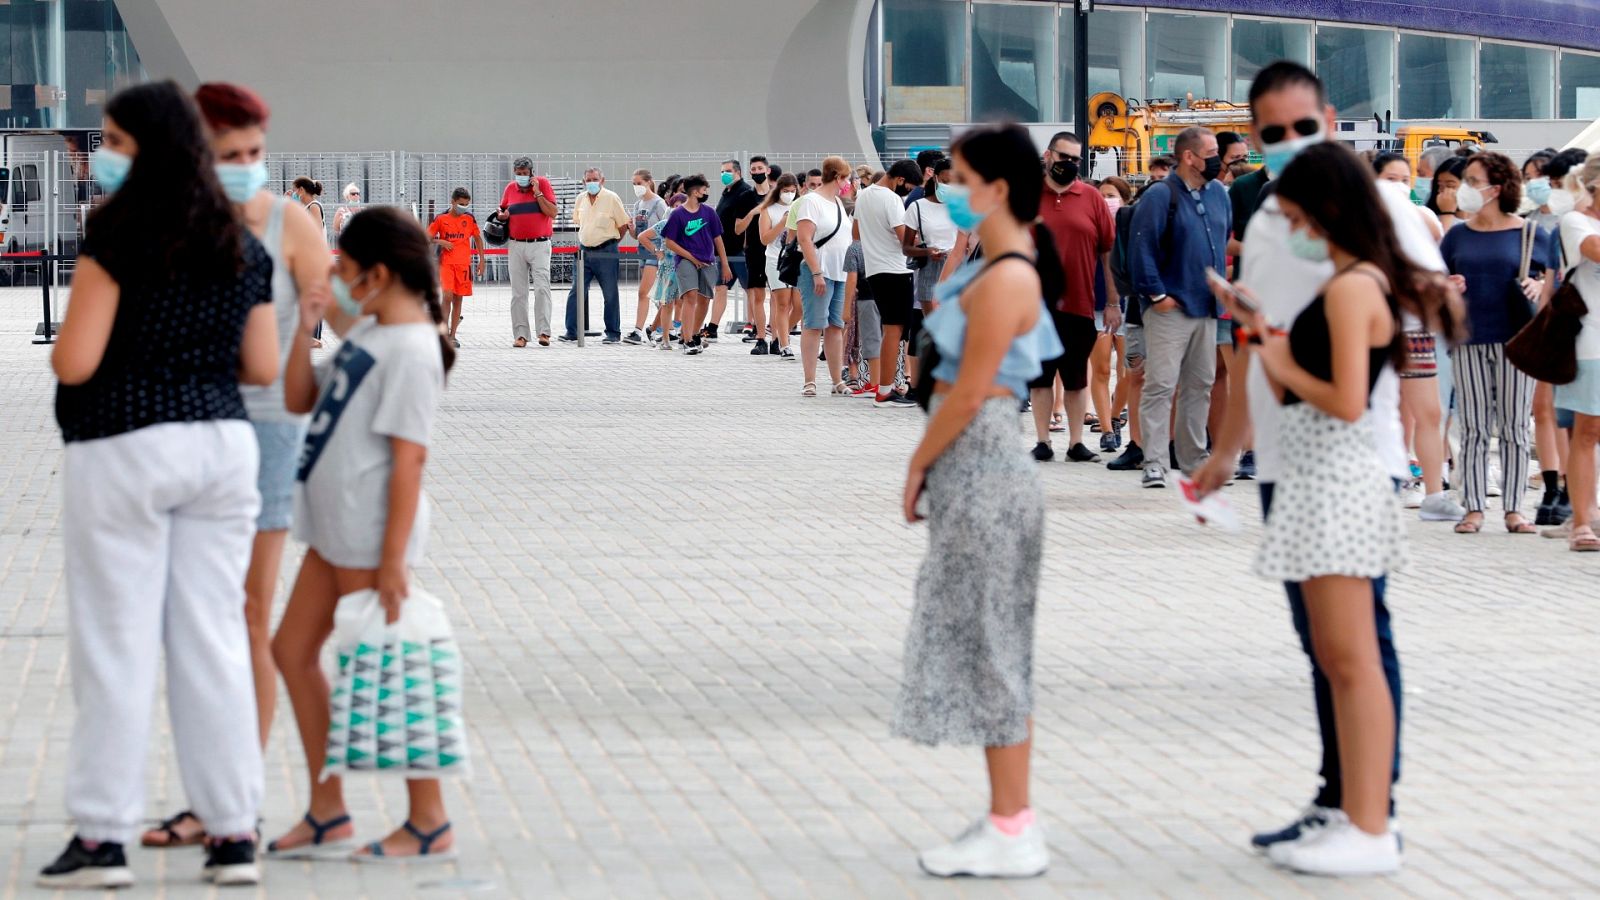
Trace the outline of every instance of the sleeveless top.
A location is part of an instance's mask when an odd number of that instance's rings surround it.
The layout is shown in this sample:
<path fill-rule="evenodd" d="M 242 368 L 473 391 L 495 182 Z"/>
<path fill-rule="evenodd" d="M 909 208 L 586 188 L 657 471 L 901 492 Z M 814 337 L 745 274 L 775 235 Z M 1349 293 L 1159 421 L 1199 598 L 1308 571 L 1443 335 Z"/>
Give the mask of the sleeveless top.
<path fill-rule="evenodd" d="M 1331 336 L 1327 320 L 1325 294 L 1320 294 L 1297 316 L 1290 329 L 1289 344 L 1292 356 L 1296 363 L 1320 380 L 1331 382 L 1333 378 L 1331 354 Z M 1392 343 L 1400 338 L 1398 328 L 1390 345 L 1369 349 L 1369 366 L 1367 392 L 1369 400 L 1385 366 L 1390 364 Z M 1302 399 L 1286 388 L 1282 405 L 1287 406 L 1303 403 Z M 1394 304 L 1392 295 L 1386 294 L 1390 306 Z M 1371 272 L 1359 270 L 1370 276 Z"/>
<path fill-rule="evenodd" d="M 1008 253 L 986 262 L 975 260 L 965 263 L 954 272 L 948 280 L 935 288 L 935 297 L 939 303 L 938 308 L 924 319 L 923 326 L 939 353 L 939 361 L 932 374 L 936 380 L 954 383 L 959 372 L 967 328 L 967 318 L 959 297 L 971 282 L 991 265 L 1010 257 L 1033 262 L 1020 253 Z M 1043 372 L 1042 362 L 1060 357 L 1065 351 L 1041 295 L 1039 299 L 1040 315 L 1032 330 L 1013 339 L 996 373 L 996 383 L 1009 389 L 1021 399 L 1027 397 L 1028 383 Z"/>
<path fill-rule="evenodd" d="M 254 235 L 246 231 L 241 238 L 241 272 L 218 281 L 198 279 L 183 271 L 110 272 L 120 289 L 112 327 L 101 362 L 92 376 L 83 384 L 57 386 L 55 415 L 67 443 L 111 437 L 159 424 L 248 418 L 239 391 L 240 344 L 246 320 L 255 305 L 271 301 L 272 261 Z M 81 256 L 101 261 L 92 243 L 80 245 Z"/>
<path fill-rule="evenodd" d="M 271 295 L 278 330 L 279 374 L 272 384 L 267 386 L 240 385 L 240 392 L 250 419 L 259 422 L 300 422 L 304 417 L 286 412 L 284 397 L 284 373 L 299 318 L 299 294 L 292 273 L 286 264 L 283 249 L 284 210 L 289 202 L 287 198 L 275 197 L 261 241 L 272 262 Z"/>

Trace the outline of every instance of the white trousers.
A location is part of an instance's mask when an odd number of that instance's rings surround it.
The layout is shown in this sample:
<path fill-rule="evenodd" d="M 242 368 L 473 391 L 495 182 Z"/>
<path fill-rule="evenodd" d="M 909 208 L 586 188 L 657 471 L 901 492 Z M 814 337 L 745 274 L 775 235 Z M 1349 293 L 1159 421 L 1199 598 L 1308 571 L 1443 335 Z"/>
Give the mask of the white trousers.
<path fill-rule="evenodd" d="M 508 268 L 512 291 L 510 310 L 514 338 L 535 339 L 529 328 L 528 301 L 530 281 L 535 295 L 535 321 L 538 336 L 551 336 L 551 300 L 550 277 L 552 244 L 549 240 L 537 242 L 508 241 Z"/>
<path fill-rule="evenodd" d="M 63 514 L 72 688 L 77 708 L 65 784 L 66 806 L 83 839 L 128 843 L 144 816 L 145 773 L 159 654 L 166 648 L 169 709 L 183 783 L 190 805 L 213 835 L 248 834 L 256 827 L 263 782 L 243 588 L 260 501 L 257 490 L 258 446 L 247 420 L 160 424 L 109 438 L 67 444 L 65 453 Z"/>

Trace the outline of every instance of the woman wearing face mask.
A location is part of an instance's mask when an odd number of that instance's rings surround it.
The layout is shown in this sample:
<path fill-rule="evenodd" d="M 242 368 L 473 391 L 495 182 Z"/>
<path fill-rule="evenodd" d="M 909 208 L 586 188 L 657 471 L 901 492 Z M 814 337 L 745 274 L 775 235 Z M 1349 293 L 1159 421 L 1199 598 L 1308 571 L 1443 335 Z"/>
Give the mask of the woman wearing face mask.
<path fill-rule="evenodd" d="M 1559 231 L 1572 278 L 1587 308 L 1577 340 L 1578 376 L 1572 383 L 1554 387 L 1554 406 L 1573 413 L 1568 463 L 1571 516 L 1567 531 L 1570 551 L 1600 552 L 1600 541 L 1593 529 L 1596 512 L 1596 448 L 1600 438 L 1600 157 L 1586 159 L 1581 170 L 1565 175 L 1562 188 L 1552 193 L 1549 205 L 1558 209 L 1570 204 L 1577 208 L 1564 212 Z"/>
<path fill-rule="evenodd" d="M 990 811 L 950 844 L 920 854 L 921 869 L 935 876 L 1030 877 L 1046 871 L 1049 854 L 1029 799 L 1033 693 L 1032 647 L 1044 518 L 1042 483 L 1033 461 L 1019 451 L 1018 404 L 1047 361 L 1063 354 L 1034 259 L 1045 259 L 1057 293 L 1064 279 L 1054 247 L 1035 247 L 1030 231 L 1044 187 L 1038 150 L 1022 127 L 1004 126 L 968 130 L 953 145 L 954 182 L 937 187 L 955 225 L 981 237 L 986 260 L 966 264 L 940 287 L 941 304 L 924 321 L 939 358 L 923 362 L 934 366 L 927 429 L 911 459 L 903 496 L 903 514 L 908 522 L 929 521 L 929 547 L 917 580 L 917 595 L 906 640 L 905 675 L 894 713 L 893 733 L 919 743 L 983 746 L 991 792 Z"/>
<path fill-rule="evenodd" d="M 795 175 L 784 173 L 778 179 L 774 189 L 758 207 L 758 220 L 761 240 L 765 246 L 765 263 L 770 294 L 770 307 L 765 350 L 761 349 L 759 340 L 751 355 L 766 355 L 793 360 L 795 355 L 789 345 L 791 324 L 795 321 L 798 303 L 798 292 L 793 285 L 785 284 L 779 276 L 778 261 L 787 238 L 785 224 L 790 211 L 798 196 L 799 184 Z"/>
<path fill-rule="evenodd" d="M 657 277 L 659 266 L 665 252 L 656 229 L 666 218 L 669 212 L 666 203 L 655 191 L 656 186 L 649 169 L 638 169 L 633 174 L 632 188 L 636 201 L 632 224 L 633 232 L 638 238 L 638 254 L 641 266 L 635 329 L 622 339 L 625 343 L 640 345 L 646 342 L 645 332 L 652 291 Z"/>
<path fill-rule="evenodd" d="M 361 590 L 376 589 L 390 624 L 397 620 L 409 591 L 410 569 L 420 558 L 428 530 L 428 505 L 421 486 L 437 405 L 456 352 L 442 332 L 443 314 L 429 240 L 417 223 L 396 207 L 375 207 L 352 216 L 341 235 L 331 290 L 340 309 L 356 320 L 336 355 L 313 368 L 309 353 L 310 321 L 300 319 L 286 377 L 285 398 L 290 411 L 312 414 L 321 427 L 308 438 L 299 468 L 294 531 L 308 548 L 272 646 L 292 704 L 308 766 L 310 806 L 301 822 L 268 846 L 272 858 L 311 858 L 349 844 L 354 832 L 338 777 L 322 779 L 330 717 L 329 686 L 320 664 L 321 650 L 332 632 L 338 598 Z M 409 808 L 403 827 L 353 854 L 357 862 L 396 860 L 431 862 L 454 858 L 453 837 L 437 779 L 406 780 Z"/>
<path fill-rule="evenodd" d="M 1568 473 L 1568 432 L 1571 422 L 1569 412 L 1564 419 L 1555 405 L 1553 385 L 1536 382 L 1533 402 L 1534 446 L 1541 468 L 1540 475 L 1544 489 L 1535 517 L 1535 525 L 1562 526 L 1571 515 L 1570 495 L 1562 480 Z M 1531 218 L 1539 223 L 1551 222 L 1553 249 L 1558 252 L 1564 248 L 1559 231 L 1561 219 L 1575 208 L 1575 196 L 1571 190 L 1563 189 L 1547 192 L 1539 209 Z M 1584 163 L 1588 154 L 1579 148 L 1561 151 L 1542 161 L 1541 178 L 1552 184 L 1562 184 L 1570 172 Z M 1570 266 L 1563 258 L 1560 263 Z"/>
<path fill-rule="evenodd" d="M 1445 233 L 1471 216 L 1459 208 L 1458 192 L 1467 162 L 1466 158 L 1457 156 L 1450 158 L 1439 164 L 1432 177 L 1430 194 L 1425 205 L 1438 219 Z"/>
<path fill-rule="evenodd" d="M 850 392 L 842 381 L 843 337 L 844 261 L 850 244 L 853 223 L 841 199 L 852 170 L 841 157 L 827 157 L 822 165 L 822 184 L 796 203 L 796 234 L 803 257 L 797 286 L 801 296 L 803 327 L 801 361 L 804 377 L 802 396 L 817 396 L 816 374 L 819 348 L 825 348 L 833 396 L 849 396 Z"/>
<path fill-rule="evenodd" d="M 1488 491 L 1490 435 L 1498 430 L 1505 529 L 1514 534 L 1535 534 L 1535 526 L 1520 513 L 1521 501 L 1528 482 L 1529 430 L 1534 382 L 1505 358 L 1505 344 L 1531 316 L 1532 304 L 1547 302 L 1556 279 L 1544 277 L 1557 260 L 1548 235 L 1514 213 L 1521 200 L 1521 178 L 1509 159 L 1499 153 L 1479 153 L 1466 162 L 1457 196 L 1460 208 L 1472 218 L 1447 233 L 1440 247 L 1455 286 L 1465 295 L 1470 341 L 1451 350 L 1455 389 L 1461 415 L 1466 516 L 1455 526 L 1458 533 L 1476 535 L 1482 528 Z M 1529 246 L 1527 272 L 1522 271 L 1523 247 Z"/>
<path fill-rule="evenodd" d="M 949 184 L 953 176 L 953 164 L 948 157 L 935 162 L 933 175 L 923 187 L 925 193 L 906 210 L 906 225 L 902 237 L 903 248 L 909 259 L 925 258 L 927 262 L 914 271 L 914 302 L 911 320 L 905 330 L 907 386 L 915 385 L 917 378 L 917 346 L 924 316 L 937 306 L 936 289 L 946 261 L 957 241 L 958 232 L 939 193 L 940 186 Z M 887 404 L 909 402 L 892 392 L 892 384 L 880 391 Z M 883 360 L 884 377 L 893 382 L 895 361 Z"/>
<path fill-rule="evenodd" d="M 265 103 L 250 89 L 226 83 L 207 83 L 196 90 L 195 99 L 208 128 L 218 180 L 244 226 L 259 240 L 274 265 L 270 283 L 277 332 L 280 375 L 267 387 L 244 385 L 239 390 L 256 438 L 259 461 L 257 484 L 261 505 L 243 585 L 260 745 L 265 748 L 274 714 L 277 695 L 277 672 L 272 660 L 270 642 L 273 601 L 292 511 L 294 475 L 306 428 L 305 417 L 288 413 L 284 401 L 282 371 L 304 303 L 319 310 L 328 302 L 328 273 L 331 257 L 312 220 L 294 202 L 266 191 L 265 132 L 269 112 Z M 173 847 L 200 843 L 205 837 L 204 823 L 189 809 L 173 815 L 141 837 L 146 847 Z"/>
<path fill-rule="evenodd" d="M 1122 304 L 1119 300 L 1114 318 L 1114 328 L 1108 328 L 1106 309 L 1110 305 L 1103 295 L 1096 313 L 1097 341 L 1091 357 L 1091 392 L 1101 433 L 1100 448 L 1106 452 L 1114 452 L 1121 447 L 1121 411 L 1127 407 L 1128 378 L 1119 376 L 1115 396 L 1109 390 L 1113 350 L 1117 359 L 1125 361 L 1125 330 L 1122 320 Z M 1100 182 L 1099 191 L 1105 199 L 1114 219 L 1119 211 L 1132 200 L 1133 192 L 1131 185 L 1120 177 L 1112 176 Z M 1102 271 L 1099 277 L 1106 280 L 1113 277 L 1111 271 Z M 1118 296 L 1124 296 L 1119 286 Z"/>
<path fill-rule="evenodd" d="M 1554 231 L 1559 225 L 1561 217 L 1550 210 L 1547 204 L 1552 191 L 1553 180 L 1546 171 L 1547 167 L 1557 154 L 1552 150 L 1541 150 L 1531 155 L 1523 164 L 1522 175 L 1524 186 L 1524 202 L 1519 211 L 1545 231 Z"/>
<path fill-rule="evenodd" d="M 320 233 L 326 243 L 326 226 L 323 206 L 318 198 L 322 192 L 321 182 L 302 176 L 295 179 L 287 197 L 301 205 L 304 210 L 312 216 Z M 313 349 L 321 349 L 322 323 L 318 322 L 313 333 Z"/>
<path fill-rule="evenodd" d="M 1329 677 L 1338 729 L 1343 802 L 1314 837 L 1272 844 L 1267 853 L 1274 862 L 1301 872 L 1329 875 L 1364 875 L 1396 872 L 1401 864 L 1399 837 L 1390 824 L 1390 776 L 1396 740 L 1393 708 L 1371 613 L 1373 580 L 1398 568 L 1404 560 L 1404 530 L 1389 474 L 1377 450 L 1369 408 L 1373 390 L 1385 368 L 1401 366 L 1406 356 L 1400 320 L 1402 308 L 1452 337 L 1460 325 L 1455 299 L 1443 279 L 1420 270 L 1405 256 L 1367 166 L 1344 146 L 1329 142 L 1306 148 L 1275 179 L 1277 202 L 1291 226 L 1290 250 L 1307 261 L 1332 261 L 1336 271 L 1313 301 L 1295 318 L 1287 334 L 1273 332 L 1263 316 L 1230 301 L 1234 317 L 1248 333 L 1283 409 L 1280 440 L 1287 465 L 1276 483 L 1276 495 L 1254 567 L 1260 577 L 1301 584 L 1316 660 Z"/>
<path fill-rule="evenodd" d="M 77 831 L 64 853 L 38 876 L 42 887 L 111 888 L 133 884 L 123 849 L 143 818 L 147 737 L 163 650 L 173 734 L 188 799 L 208 830 L 204 878 L 223 885 L 256 883 L 255 835 L 263 778 L 243 588 L 260 506 L 257 443 L 239 387 L 272 385 L 280 368 L 270 256 L 243 226 L 222 189 L 194 102 L 175 82 L 129 87 L 106 103 L 102 145 L 91 157 L 91 172 L 109 197 L 89 215 L 69 305 L 50 362 L 60 382 L 55 410 L 65 443 L 62 504 L 69 657 L 76 714 L 67 760 L 66 805 Z"/>

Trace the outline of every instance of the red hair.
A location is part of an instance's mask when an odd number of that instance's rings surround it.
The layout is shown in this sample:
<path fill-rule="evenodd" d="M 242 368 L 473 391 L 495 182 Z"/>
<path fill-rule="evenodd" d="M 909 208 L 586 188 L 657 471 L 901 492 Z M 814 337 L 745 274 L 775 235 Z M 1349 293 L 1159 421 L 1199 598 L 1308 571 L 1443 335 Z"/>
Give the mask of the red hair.
<path fill-rule="evenodd" d="M 209 82 L 201 85 L 195 92 L 195 99 L 208 126 L 215 131 L 254 126 L 266 127 L 270 114 L 268 106 L 260 96 L 248 88 L 235 84 L 219 82 Z"/>

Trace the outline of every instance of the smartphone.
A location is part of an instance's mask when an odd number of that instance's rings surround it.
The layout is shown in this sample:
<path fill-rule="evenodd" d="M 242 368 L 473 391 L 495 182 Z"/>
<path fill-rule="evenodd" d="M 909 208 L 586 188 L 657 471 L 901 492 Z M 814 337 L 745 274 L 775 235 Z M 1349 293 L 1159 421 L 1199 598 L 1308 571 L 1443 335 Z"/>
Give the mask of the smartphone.
<path fill-rule="evenodd" d="M 1260 314 L 1258 307 L 1237 290 L 1232 283 L 1212 267 L 1206 266 L 1205 273 L 1208 281 L 1214 286 L 1226 292 L 1241 309 L 1252 314 Z"/>

